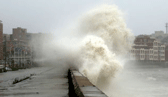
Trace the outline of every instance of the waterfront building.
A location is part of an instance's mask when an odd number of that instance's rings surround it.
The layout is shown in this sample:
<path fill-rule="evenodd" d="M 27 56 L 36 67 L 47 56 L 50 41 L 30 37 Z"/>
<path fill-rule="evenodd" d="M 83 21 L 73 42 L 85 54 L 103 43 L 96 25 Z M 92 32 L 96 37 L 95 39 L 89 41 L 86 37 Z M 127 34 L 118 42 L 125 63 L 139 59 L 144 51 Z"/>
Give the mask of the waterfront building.
<path fill-rule="evenodd" d="M 162 43 L 158 40 L 154 38 L 152 38 L 147 35 L 140 35 L 136 37 L 134 41 L 134 45 L 133 45 L 131 50 L 130 53 L 130 58 L 131 60 L 144 61 L 160 62 L 164 62 L 165 60 L 165 46 L 164 44 L 160 44 Z"/>
<path fill-rule="evenodd" d="M 29 60 L 29 63 L 32 59 L 30 58 L 32 58 L 31 53 L 31 48 L 29 47 L 26 35 L 27 35 L 27 29 L 22 28 L 20 27 L 16 27 L 18 28 L 13 28 L 13 30 L 12 34 L 3 34 L 3 46 L 5 50 L 4 51 L 4 55 L 6 56 L 6 60 L 8 63 L 12 63 L 11 62 L 13 59 L 15 63 L 18 64 L 24 63 L 26 64 Z"/>

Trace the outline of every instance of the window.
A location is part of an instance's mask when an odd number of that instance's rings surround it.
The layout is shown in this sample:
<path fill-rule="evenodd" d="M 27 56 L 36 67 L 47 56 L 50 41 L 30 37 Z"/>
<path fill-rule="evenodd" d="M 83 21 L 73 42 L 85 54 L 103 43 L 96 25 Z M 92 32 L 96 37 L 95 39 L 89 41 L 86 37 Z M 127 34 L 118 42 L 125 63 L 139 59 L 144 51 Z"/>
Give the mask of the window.
<path fill-rule="evenodd" d="M 162 51 L 163 50 L 166 48 L 162 47 Z"/>
<path fill-rule="evenodd" d="M 154 42 L 154 46 L 157 46 L 157 42 Z"/>
<path fill-rule="evenodd" d="M 151 55 L 153 53 L 151 49 L 150 53 L 151 51 Z"/>
<path fill-rule="evenodd" d="M 156 47 L 154 47 L 154 50 L 158 50 L 158 48 Z"/>
<path fill-rule="evenodd" d="M 154 54 L 158 54 L 158 52 L 154 52 Z"/>

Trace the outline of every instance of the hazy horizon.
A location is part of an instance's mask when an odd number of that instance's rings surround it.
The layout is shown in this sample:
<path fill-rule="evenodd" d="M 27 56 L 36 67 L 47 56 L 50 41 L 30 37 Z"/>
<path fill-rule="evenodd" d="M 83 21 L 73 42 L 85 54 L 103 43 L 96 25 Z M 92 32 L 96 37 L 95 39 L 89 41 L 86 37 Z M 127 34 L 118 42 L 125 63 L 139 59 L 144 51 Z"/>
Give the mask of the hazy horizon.
<path fill-rule="evenodd" d="M 90 9 L 100 5 L 103 4 L 117 5 L 119 9 L 123 11 L 125 13 L 124 15 L 128 28 L 130 28 L 135 35 L 144 34 L 150 34 L 155 32 L 153 31 L 158 31 L 163 30 L 165 33 L 165 23 L 168 22 L 168 14 L 166 11 L 168 8 L 167 4 L 168 2 L 167 0 L 149 0 L 147 1 L 143 0 L 139 1 L 125 0 L 91 0 L 93 1 L 87 0 L 79 0 L 81 1 L 75 0 L 71 1 L 65 0 L 57 1 L 59 0 L 25 0 L 0 0 L 0 18 L 3 22 L 4 28 L 4 33 L 8 34 L 12 33 L 12 28 L 20 27 L 25 28 L 26 28 L 28 32 L 34 33 L 41 32 L 52 32 L 58 34 L 64 29 L 69 26 L 73 26 L 71 25 L 76 22 L 81 15 L 86 12 Z"/>

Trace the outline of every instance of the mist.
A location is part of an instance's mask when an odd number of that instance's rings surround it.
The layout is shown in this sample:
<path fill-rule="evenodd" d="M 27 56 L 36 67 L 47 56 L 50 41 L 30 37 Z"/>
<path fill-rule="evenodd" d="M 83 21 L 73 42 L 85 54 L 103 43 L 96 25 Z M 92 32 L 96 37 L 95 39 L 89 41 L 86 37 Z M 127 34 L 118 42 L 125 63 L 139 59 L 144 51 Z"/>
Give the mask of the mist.
<path fill-rule="evenodd" d="M 32 45 L 35 56 L 34 60 L 37 64 L 44 65 L 49 65 L 49 63 L 58 67 L 58 68 L 64 66 L 70 67 L 74 67 L 78 70 L 85 76 L 95 85 L 99 88 L 104 91 L 109 91 L 105 89 L 112 89 L 108 87 L 111 86 L 112 81 L 121 70 L 122 72 L 124 60 L 126 59 L 125 56 L 131 48 L 133 41 L 134 37 L 129 28 L 127 28 L 125 21 L 123 12 L 115 5 L 108 5 L 104 4 L 96 7 L 87 12 L 83 14 L 78 18 L 76 23 L 71 23 L 74 24 L 71 29 L 68 27 L 61 31 L 58 37 L 56 33 L 50 33 L 42 34 L 34 39 L 30 42 Z"/>

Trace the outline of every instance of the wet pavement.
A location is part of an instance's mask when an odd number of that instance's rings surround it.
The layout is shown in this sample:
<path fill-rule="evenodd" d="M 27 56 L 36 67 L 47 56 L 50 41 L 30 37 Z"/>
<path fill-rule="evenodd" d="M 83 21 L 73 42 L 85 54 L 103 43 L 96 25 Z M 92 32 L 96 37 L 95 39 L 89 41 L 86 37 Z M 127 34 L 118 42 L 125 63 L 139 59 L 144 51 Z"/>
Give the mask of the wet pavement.
<path fill-rule="evenodd" d="M 48 66 L 50 67 L 42 67 L 27 69 L 16 71 L 11 71 L 4 73 L 0 73 L 0 97 L 68 97 L 68 89 L 67 68 L 60 68 L 52 66 Z M 14 80 L 15 82 L 16 80 L 20 80 L 17 83 L 13 84 Z M 21 80 L 25 78 L 28 77 L 27 79 L 23 80 Z"/>

